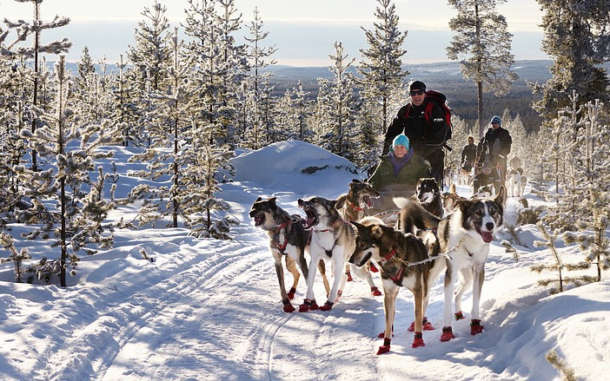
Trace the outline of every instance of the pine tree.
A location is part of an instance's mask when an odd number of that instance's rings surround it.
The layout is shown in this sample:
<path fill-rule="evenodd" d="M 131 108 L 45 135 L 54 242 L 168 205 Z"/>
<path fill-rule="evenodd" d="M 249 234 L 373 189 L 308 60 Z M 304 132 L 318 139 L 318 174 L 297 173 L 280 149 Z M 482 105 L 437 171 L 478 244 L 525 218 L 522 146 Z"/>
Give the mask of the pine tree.
<path fill-rule="evenodd" d="M 510 70 L 514 62 L 514 57 L 511 53 L 512 34 L 507 31 L 507 23 L 505 17 L 496 12 L 496 5 L 508 0 L 449 0 L 449 4 L 458 10 L 458 15 L 449 22 L 450 29 L 456 32 L 447 51 L 448 59 L 455 60 L 464 57 L 461 61 L 461 69 L 464 77 L 476 83 L 477 87 L 478 111 L 478 121 L 483 120 L 484 113 L 483 100 L 483 88 L 484 84 L 488 85 L 496 95 L 502 95 L 507 93 L 512 83 L 518 76 Z M 484 128 L 479 121 L 477 129 L 479 136 L 483 136 Z"/>
<path fill-rule="evenodd" d="M 343 47 L 341 42 L 334 42 L 335 54 L 328 55 L 332 62 L 330 70 L 334 77 L 332 82 L 331 95 L 332 101 L 329 116 L 329 121 L 333 129 L 333 138 L 329 139 L 333 147 L 332 152 L 344 157 L 351 158 L 351 149 L 350 138 L 353 134 L 353 112 L 352 108 L 354 80 L 347 71 L 355 59 L 348 59 L 348 55 L 344 53 Z"/>
<path fill-rule="evenodd" d="M 6 233 L 0 232 L 0 246 L 9 252 L 9 256 L 5 258 L 0 258 L 0 264 L 7 262 L 13 262 L 15 267 L 15 276 L 16 282 L 21 283 L 23 279 L 22 280 L 23 270 L 22 265 L 23 261 L 31 258 L 30 254 L 26 248 L 22 248 L 19 252 L 16 248 L 14 244 L 14 239 L 10 235 Z"/>
<path fill-rule="evenodd" d="M 91 75 L 95 73 L 95 66 L 89 53 L 89 50 L 87 46 L 84 46 L 80 62 L 78 64 L 78 76 L 74 79 L 75 84 L 80 92 L 84 92 L 90 80 Z"/>
<path fill-rule="evenodd" d="M 184 161 L 181 144 L 186 140 L 183 134 L 196 111 L 191 109 L 191 84 L 188 79 L 190 75 L 192 58 L 181 59 L 181 44 L 178 39 L 178 32 L 176 27 L 171 42 L 171 46 L 173 53 L 173 65 L 168 69 L 169 85 L 168 92 L 154 92 L 150 95 L 157 101 L 158 106 L 155 110 L 154 119 L 150 131 L 152 145 L 143 153 L 134 155 L 128 160 L 132 162 L 139 161 L 146 162 L 146 170 L 130 172 L 131 174 L 156 180 L 169 176 L 171 184 L 169 188 L 162 186 L 156 188 L 146 184 L 141 184 L 130 191 L 130 199 L 147 198 L 139 213 L 138 217 L 141 224 L 150 222 L 171 215 L 173 227 L 178 227 L 178 217 L 181 213 L 180 200 L 183 187 L 181 177 L 181 171 Z M 167 206 L 164 201 L 164 197 L 169 191 L 169 197 Z"/>
<path fill-rule="evenodd" d="M 379 132 L 379 121 L 377 116 L 380 115 L 381 109 L 379 105 L 374 99 L 372 95 L 368 93 L 372 89 L 361 89 L 361 95 L 358 103 L 356 107 L 356 116 L 355 125 L 358 126 L 357 136 L 354 140 L 354 149 L 357 154 L 355 161 L 357 165 L 371 171 L 376 167 L 379 157 L 381 144 Z"/>
<path fill-rule="evenodd" d="M 552 78 L 543 84 L 534 86 L 534 90 L 542 95 L 542 98 L 534 102 L 533 107 L 546 120 L 553 119 L 559 110 L 570 105 L 569 97 L 573 90 L 579 94 L 579 105 L 598 99 L 607 104 L 609 99 L 607 88 L 609 84 L 607 73 L 599 65 L 610 59 L 610 38 L 608 38 L 608 25 L 610 25 L 610 1 L 586 0 L 576 2 L 571 0 L 537 0 L 543 13 L 542 26 L 545 32 L 542 48 L 545 53 L 552 57 L 554 62 L 551 68 Z"/>
<path fill-rule="evenodd" d="M 64 55 L 56 66 L 56 102 L 52 111 L 43 115 L 44 124 L 33 134 L 26 130 L 22 131 L 22 136 L 28 138 L 31 147 L 36 149 L 49 163 L 50 167 L 43 171 L 34 171 L 19 167 L 19 175 L 23 184 L 27 184 L 28 188 L 25 193 L 32 201 L 32 207 L 23 212 L 23 219 L 30 224 L 43 224 L 42 228 L 37 230 L 27 237 L 34 238 L 43 230 L 55 229 L 55 234 L 58 238 L 54 245 L 60 247 L 61 253 L 58 264 L 61 286 L 66 287 L 65 273 L 68 259 L 73 269 L 77 266 L 79 251 L 94 253 L 87 245 L 97 245 L 103 248 L 112 244 L 112 236 L 104 233 L 105 227 L 101 225 L 107 213 L 112 207 L 112 203 L 97 198 L 97 193 L 93 187 L 89 172 L 94 169 L 94 160 L 111 156 L 113 152 L 102 152 L 98 149 L 101 145 L 115 143 L 120 135 L 117 127 L 106 123 L 101 126 L 82 122 L 78 117 L 77 106 L 66 75 Z M 42 203 L 54 199 L 58 204 L 57 208 L 49 208 Z M 70 143 L 78 140 L 78 144 Z M 54 226 L 58 221 L 60 226 Z"/>
<path fill-rule="evenodd" d="M 18 48 L 17 53 L 27 58 L 34 58 L 34 84 L 31 103 L 35 108 L 38 104 L 39 74 L 40 73 L 39 60 L 39 53 L 58 54 L 67 52 L 72 44 L 65 38 L 60 41 L 54 41 L 44 45 L 40 44 L 41 33 L 43 30 L 59 28 L 66 25 L 70 22 L 70 18 L 56 16 L 51 22 L 43 22 L 40 17 L 40 5 L 44 0 L 14 0 L 23 3 L 28 2 L 33 4 L 34 10 L 34 18 L 31 23 L 21 20 L 14 22 L 9 21 L 5 19 L 5 23 L 11 28 L 19 29 L 18 33 L 19 37 L 17 41 L 25 40 L 29 34 L 33 34 L 33 48 Z M 34 171 L 38 170 L 37 157 L 37 150 L 32 151 L 32 168 Z M 40 120 L 36 116 L 32 121 L 31 127 L 32 133 L 34 133 Z"/>
<path fill-rule="evenodd" d="M 391 0 L 377 0 L 379 5 L 376 9 L 375 16 L 378 21 L 371 30 L 361 27 L 365 34 L 368 46 L 367 50 L 361 49 L 360 51 L 363 56 L 359 71 L 363 78 L 362 82 L 363 88 L 371 88 L 364 93 L 370 95 L 382 104 L 380 117 L 382 121 L 381 133 L 385 134 L 390 116 L 389 104 L 395 92 L 409 71 L 402 71 L 402 56 L 407 53 L 402 47 L 408 32 L 400 32 L 398 28 L 399 17 L 396 12 L 396 8 Z"/>

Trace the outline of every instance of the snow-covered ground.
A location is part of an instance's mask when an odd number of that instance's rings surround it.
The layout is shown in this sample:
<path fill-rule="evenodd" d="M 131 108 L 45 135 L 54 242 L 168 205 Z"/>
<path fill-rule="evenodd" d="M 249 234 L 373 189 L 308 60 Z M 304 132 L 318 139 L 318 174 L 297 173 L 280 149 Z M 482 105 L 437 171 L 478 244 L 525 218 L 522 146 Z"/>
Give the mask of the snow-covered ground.
<path fill-rule="evenodd" d="M 381 342 L 376 335 L 384 329 L 382 297 L 372 297 L 364 280 L 348 283 L 340 302 L 329 312 L 284 313 L 266 235 L 252 224 L 247 216 L 251 203 L 259 196 L 276 196 L 280 205 L 291 213 L 300 213 L 295 200 L 313 195 L 332 198 L 346 191 L 348 182 L 356 176 L 352 164 L 313 145 L 297 142 L 285 142 L 242 154 L 233 161 L 237 170 L 236 182 L 224 184 L 221 197 L 227 200 L 242 223 L 232 231 L 233 241 L 199 240 L 190 237 L 186 229 L 152 228 L 135 231 L 116 229 L 114 248 L 83 259 L 68 288 L 14 283 L 11 264 L 0 266 L 0 380 L 169 380 L 400 380 L 560 380 L 560 374 L 544 359 L 548 351 L 555 350 L 581 380 L 605 380 L 610 373 L 610 281 L 606 273 L 603 281 L 550 296 L 547 289 L 536 285 L 541 276 L 528 270 L 531 265 L 551 260 L 549 251 L 534 249 L 531 242 L 539 236 L 534 226 L 526 226 L 521 230 L 518 262 L 494 240 L 488 262 L 481 304 L 484 333 L 471 337 L 468 317 L 454 324 L 455 339 L 446 343 L 439 342 L 443 299 L 441 281 L 434 286 L 427 315 L 437 330 L 424 332 L 425 347 L 411 349 L 412 334 L 406 331 L 413 317 L 412 295 L 406 290 L 400 292 L 391 353 L 380 356 L 374 354 Z M 129 151 L 116 147 L 120 193 L 141 180 L 125 175 L 135 164 L 125 164 Z M 18 247 L 29 247 L 35 259 L 58 256 L 58 250 L 45 244 L 20 241 Z M 515 221 L 517 201 L 509 198 L 505 221 Z M 134 207 L 122 207 L 111 215 L 113 220 L 134 215 Z M 301 280 L 293 304 L 301 303 L 306 286 Z M 324 301 L 324 292 L 319 279 L 315 290 L 319 301 Z M 579 256 L 575 247 L 560 249 L 567 256 Z M 464 312 L 470 311 L 471 293 L 465 294 Z M 301 169 L 327 166 L 310 174 L 302 173 Z M 154 263 L 141 257 L 141 248 L 154 258 Z M 12 226 L 15 238 L 24 228 Z M 373 275 L 376 283 L 380 285 L 378 273 Z M 465 187 L 458 192 L 467 195 Z"/>

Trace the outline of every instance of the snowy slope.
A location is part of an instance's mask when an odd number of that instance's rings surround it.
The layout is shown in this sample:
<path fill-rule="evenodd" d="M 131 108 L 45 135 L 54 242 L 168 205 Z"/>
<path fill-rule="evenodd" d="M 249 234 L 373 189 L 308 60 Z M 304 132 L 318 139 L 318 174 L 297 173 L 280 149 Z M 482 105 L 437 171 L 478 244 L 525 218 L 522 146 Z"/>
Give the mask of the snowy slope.
<path fill-rule="evenodd" d="M 245 152 L 233 160 L 237 173 L 235 182 L 223 185 L 222 197 L 231 203 L 234 215 L 243 222 L 233 231 L 234 241 L 195 240 L 183 229 L 116 230 L 116 247 L 96 255 L 82 259 L 78 274 L 67 289 L 13 283 L 10 263 L 0 266 L 0 380 L 163 380 L 168 379 L 191 380 L 403 380 L 560 380 L 560 375 L 543 357 L 554 348 L 582 380 L 606 380 L 610 370 L 610 280 L 573 289 L 552 297 L 535 283 L 541 277 L 528 269 L 532 264 L 551 259 L 548 251 L 533 249 L 531 244 L 536 235 L 534 226 L 522 229 L 518 263 L 494 240 L 487 265 L 482 300 L 483 335 L 469 336 L 468 318 L 454 324 L 456 339 L 444 344 L 439 341 L 442 310 L 442 284 L 434 285 L 427 315 L 437 330 L 424 332 L 425 347 L 411 349 L 412 333 L 406 332 L 413 316 L 412 298 L 408 291 L 400 292 L 391 354 L 376 357 L 375 352 L 382 341 L 375 336 L 384 328 L 382 297 L 372 297 L 364 280 L 348 283 L 341 301 L 329 312 L 283 313 L 276 277 L 264 234 L 250 222 L 247 213 L 257 196 L 278 196 L 278 203 L 291 213 L 300 213 L 295 200 L 315 194 L 331 198 L 344 192 L 354 175 L 352 164 L 313 145 L 293 141 L 274 144 L 257 151 Z M 57 249 L 40 243 L 20 242 L 20 247 L 31 247 L 34 258 L 57 256 Z M 124 175 L 132 164 L 117 166 L 125 189 L 141 180 Z M 134 214 L 133 207 L 125 207 L 111 214 L 114 220 Z M 510 199 L 505 220 L 514 220 L 516 201 Z M 301 303 L 306 286 L 301 280 L 293 304 Z M 129 152 L 117 147 L 116 163 L 123 163 Z M 155 260 L 151 263 L 139 254 L 143 247 Z M 315 288 L 318 299 L 323 300 L 323 287 L 319 281 Z M 471 293 L 465 294 L 464 311 L 470 310 Z M 301 173 L 301 169 L 327 166 L 311 174 Z M 16 238 L 23 228 L 15 225 L 11 232 Z M 573 256 L 578 255 L 574 247 L 561 250 Z"/>

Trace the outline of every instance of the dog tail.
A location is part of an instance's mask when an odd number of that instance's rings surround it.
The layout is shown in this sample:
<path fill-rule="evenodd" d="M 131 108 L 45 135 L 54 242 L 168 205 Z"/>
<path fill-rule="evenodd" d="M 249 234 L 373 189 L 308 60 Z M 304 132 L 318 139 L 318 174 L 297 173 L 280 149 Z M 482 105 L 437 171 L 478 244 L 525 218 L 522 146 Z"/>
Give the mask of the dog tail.
<path fill-rule="evenodd" d="M 402 209 L 411 202 L 408 198 L 400 197 L 393 197 L 392 200 L 397 207 L 397 208 Z"/>

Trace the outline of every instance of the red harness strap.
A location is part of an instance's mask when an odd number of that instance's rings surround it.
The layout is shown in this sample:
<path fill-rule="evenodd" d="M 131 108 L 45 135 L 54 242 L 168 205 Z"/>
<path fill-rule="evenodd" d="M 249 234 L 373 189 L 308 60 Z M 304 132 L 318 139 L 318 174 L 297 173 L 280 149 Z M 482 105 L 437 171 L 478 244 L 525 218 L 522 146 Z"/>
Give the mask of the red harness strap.
<path fill-rule="evenodd" d="M 283 255 L 284 253 L 285 248 L 286 249 L 288 242 L 287 232 L 285 230 L 285 238 L 284 243 L 280 245 L 279 242 L 276 241 L 272 242 L 274 243 L 274 247 L 278 249 Z M 289 221 L 282 223 L 278 228 L 276 232 L 278 236 L 282 229 L 284 229 L 290 225 L 291 221 L 289 219 Z"/>
<path fill-rule="evenodd" d="M 364 209 L 353 203 L 346 199 L 347 204 L 349 205 L 352 210 L 357 211 L 363 211 Z"/>
<path fill-rule="evenodd" d="M 397 250 L 393 249 L 391 251 L 386 254 L 383 258 L 385 261 L 389 261 L 396 253 L 396 251 Z"/>

